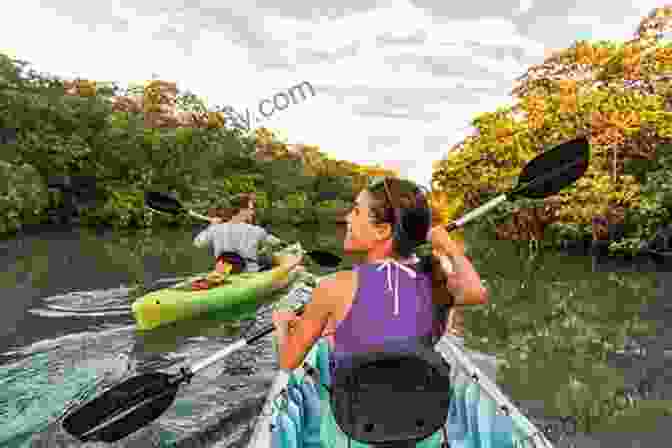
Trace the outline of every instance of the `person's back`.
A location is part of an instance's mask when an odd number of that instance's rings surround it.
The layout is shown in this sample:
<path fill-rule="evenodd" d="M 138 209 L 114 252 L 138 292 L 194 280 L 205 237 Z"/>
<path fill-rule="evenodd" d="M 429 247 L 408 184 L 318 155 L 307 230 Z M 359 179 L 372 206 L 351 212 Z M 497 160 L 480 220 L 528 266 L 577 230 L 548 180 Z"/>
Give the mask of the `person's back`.
<path fill-rule="evenodd" d="M 281 241 L 268 233 L 264 228 L 251 224 L 254 220 L 255 210 L 254 194 L 241 194 L 231 200 L 233 206 L 226 209 L 217 209 L 212 211 L 211 225 L 197 235 L 193 242 L 196 247 L 207 247 L 212 249 L 214 257 L 219 260 L 222 255 L 234 253 L 244 260 L 245 272 L 259 272 L 261 264 L 268 265 L 270 260 L 259 260 L 257 252 L 260 242 L 267 240 L 272 243 Z"/>
<path fill-rule="evenodd" d="M 427 274 L 418 270 L 414 265 L 389 263 L 370 263 L 354 266 L 353 270 L 357 273 L 357 291 L 345 318 L 338 323 L 335 330 L 329 339 L 333 349 L 333 369 L 346 362 L 354 353 L 364 353 L 384 349 L 413 349 L 419 345 L 431 348 L 440 335 L 444 316 L 440 315 L 432 299 L 431 280 Z"/>
<path fill-rule="evenodd" d="M 326 335 L 331 347 L 329 365 L 331 381 L 337 377 L 337 371 L 350 370 L 354 356 L 379 352 L 396 353 L 418 353 L 419 349 L 432 349 L 442 332 L 446 317 L 437 307 L 432 298 L 432 282 L 429 274 L 421 271 L 418 264 L 405 262 L 400 263 L 389 259 L 352 266 L 357 278 L 357 287 L 352 302 L 343 319 L 338 322 L 335 329 Z M 368 445 L 348 438 L 338 429 L 332 404 L 324 407 L 321 437 L 321 443 L 326 446 L 341 447 L 367 447 Z M 417 447 L 437 447 L 440 437 L 438 433 L 416 444 Z"/>
<path fill-rule="evenodd" d="M 194 243 L 197 247 L 211 247 L 215 258 L 219 257 L 226 252 L 235 252 L 245 259 L 246 263 L 246 272 L 258 272 L 260 268 L 257 257 L 257 251 L 259 243 L 269 237 L 269 234 L 261 227 L 245 223 L 229 223 L 214 224 L 208 227 L 195 238 Z"/>

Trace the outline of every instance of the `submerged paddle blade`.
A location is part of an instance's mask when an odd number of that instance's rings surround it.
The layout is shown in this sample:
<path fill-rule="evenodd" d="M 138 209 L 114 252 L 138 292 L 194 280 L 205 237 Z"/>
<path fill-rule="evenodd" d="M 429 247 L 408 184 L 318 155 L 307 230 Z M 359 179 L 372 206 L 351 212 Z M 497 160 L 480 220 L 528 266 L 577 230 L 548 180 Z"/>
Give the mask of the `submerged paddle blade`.
<path fill-rule="evenodd" d="M 329 252 L 319 250 L 316 250 L 305 253 L 310 257 L 318 264 L 322 266 L 329 267 L 337 267 L 341 262 L 341 258 Z"/>
<path fill-rule="evenodd" d="M 162 212 L 174 214 L 182 213 L 186 211 L 178 200 L 164 193 L 158 192 L 145 192 L 145 202 L 149 208 Z"/>
<path fill-rule="evenodd" d="M 133 377 L 106 391 L 101 396 L 86 403 L 65 417 L 62 423 L 63 430 L 81 441 L 101 441 L 109 443 L 119 440 L 135 432 L 157 418 L 171 406 L 175 398 L 180 381 L 175 380 L 176 376 L 159 372 L 153 372 Z"/>
<path fill-rule="evenodd" d="M 509 196 L 522 196 L 535 199 L 547 197 L 557 193 L 564 188 L 572 184 L 586 172 L 589 163 L 590 153 L 588 140 L 582 137 L 562 144 L 550 150 L 543 153 L 528 163 L 524 168 L 518 179 L 519 186 L 513 190 Z"/>

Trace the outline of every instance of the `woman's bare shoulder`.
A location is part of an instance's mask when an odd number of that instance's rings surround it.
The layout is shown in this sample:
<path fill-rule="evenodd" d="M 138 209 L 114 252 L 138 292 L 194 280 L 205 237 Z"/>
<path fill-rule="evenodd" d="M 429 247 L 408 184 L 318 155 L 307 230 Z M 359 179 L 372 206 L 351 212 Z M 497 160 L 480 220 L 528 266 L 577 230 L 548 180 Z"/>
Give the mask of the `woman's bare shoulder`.
<path fill-rule="evenodd" d="M 329 315 L 336 316 L 336 320 L 341 319 L 345 305 L 351 303 L 357 283 L 357 277 L 355 271 L 339 271 L 320 282 L 313 295 L 313 301 L 321 305 Z"/>
<path fill-rule="evenodd" d="M 357 277 L 355 272 L 351 270 L 346 271 L 339 271 L 331 275 L 327 278 L 321 281 L 315 291 L 319 290 L 321 294 L 329 296 L 335 296 L 342 297 L 343 292 L 349 292 L 353 290 Z"/>
<path fill-rule="evenodd" d="M 319 283 L 319 287 L 327 287 L 327 288 L 350 283 L 356 279 L 356 273 L 351 270 L 346 270 L 340 271 L 330 275 Z"/>

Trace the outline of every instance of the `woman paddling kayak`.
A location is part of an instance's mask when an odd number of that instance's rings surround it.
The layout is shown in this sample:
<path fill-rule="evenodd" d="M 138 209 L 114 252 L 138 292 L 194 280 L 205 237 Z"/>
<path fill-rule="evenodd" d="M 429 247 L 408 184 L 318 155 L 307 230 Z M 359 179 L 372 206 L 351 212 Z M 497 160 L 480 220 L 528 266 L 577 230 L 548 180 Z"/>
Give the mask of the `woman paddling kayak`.
<path fill-rule="evenodd" d="M 327 338 L 333 354 L 332 378 L 340 368 L 346 368 L 348 358 L 355 354 L 386 347 L 433 346 L 445 329 L 445 314 L 437 313 L 437 305 L 467 305 L 488 303 L 487 292 L 481 285 L 480 277 L 462 251 L 449 237 L 445 230 L 437 227 L 430 232 L 431 220 L 421 219 L 422 215 L 431 216 L 426 198 L 413 182 L 391 178 L 370 186 L 359 194 L 353 208 L 346 218 L 348 229 L 344 243 L 345 251 L 366 253 L 366 263 L 354 266 L 352 271 L 342 271 L 319 283 L 300 318 L 288 311 L 276 311 L 273 315 L 278 345 L 279 364 L 281 369 L 292 370 L 298 368 L 313 345 L 323 336 Z M 432 263 L 422 263 L 412 255 L 416 247 L 425 242 L 428 235 L 433 245 Z M 419 217 L 414 224 L 412 217 L 413 213 Z M 339 434 L 335 429 L 327 433 Z"/>
<path fill-rule="evenodd" d="M 262 266 L 271 266 L 271 261 L 258 256 L 259 243 L 266 242 L 273 244 L 277 244 L 283 241 L 268 233 L 264 228 L 254 225 L 255 219 L 255 193 L 242 193 L 232 198 L 230 208 L 211 209 L 209 213 L 211 225 L 198 234 L 194 240 L 194 245 L 200 248 L 204 247 L 211 248 L 217 261 L 215 271 L 224 273 L 227 264 L 232 266 L 231 273 L 250 272 L 258 272 Z"/>

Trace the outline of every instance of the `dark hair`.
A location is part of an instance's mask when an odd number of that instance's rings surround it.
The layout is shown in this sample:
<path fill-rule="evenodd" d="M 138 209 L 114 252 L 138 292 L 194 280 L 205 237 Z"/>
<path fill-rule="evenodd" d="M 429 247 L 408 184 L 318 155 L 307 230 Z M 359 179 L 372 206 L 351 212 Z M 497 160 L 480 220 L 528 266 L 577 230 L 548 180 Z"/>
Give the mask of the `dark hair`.
<path fill-rule="evenodd" d="M 401 257 L 409 257 L 419 245 L 425 243 L 428 232 L 433 225 L 438 225 L 439 214 L 432 213 L 431 207 L 422 188 L 408 180 L 396 178 L 387 178 L 366 188 L 372 198 L 370 206 L 371 218 L 374 224 L 390 223 L 395 230 L 394 235 L 394 248 L 395 254 Z M 433 255 L 420 257 L 419 269 L 426 273 L 431 272 L 432 294 L 446 295 L 445 285 L 447 280 L 439 259 Z"/>
<path fill-rule="evenodd" d="M 228 222 L 233 216 L 237 215 L 240 211 L 249 207 L 251 203 L 256 202 L 256 195 L 253 191 L 252 193 L 241 193 L 232 197 L 229 202 L 228 207 L 211 208 L 208 212 L 208 216 L 213 217 L 219 217 Z M 253 219 L 253 224 L 256 224 L 256 215 Z"/>
<path fill-rule="evenodd" d="M 396 178 L 386 178 L 381 181 L 375 183 L 367 188 L 373 200 L 371 207 L 371 218 L 375 224 L 390 223 L 394 230 L 394 249 L 396 254 L 402 257 L 408 257 L 420 244 L 424 243 L 431 225 L 431 210 L 424 193 L 419 186 L 410 181 Z"/>

